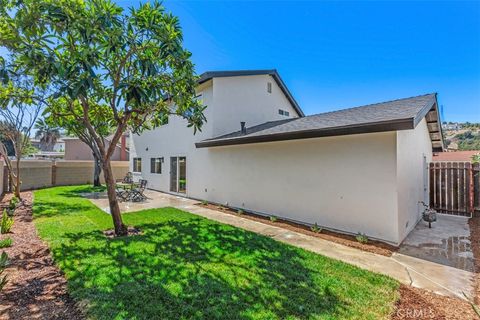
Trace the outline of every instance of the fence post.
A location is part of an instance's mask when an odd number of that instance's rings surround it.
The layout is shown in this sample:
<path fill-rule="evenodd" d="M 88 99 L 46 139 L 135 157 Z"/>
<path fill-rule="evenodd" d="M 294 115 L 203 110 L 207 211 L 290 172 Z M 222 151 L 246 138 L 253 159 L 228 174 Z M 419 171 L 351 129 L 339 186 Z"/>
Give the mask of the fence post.
<path fill-rule="evenodd" d="M 430 177 L 429 175 L 430 183 L 430 203 L 432 208 L 434 208 L 436 201 L 435 196 L 436 198 L 435 191 L 436 193 L 435 182 L 435 163 L 431 162 L 430 169 Z"/>
<path fill-rule="evenodd" d="M 52 186 L 54 186 L 56 185 L 57 171 L 56 161 L 54 161 L 52 162 L 51 173 L 51 182 Z"/>
<path fill-rule="evenodd" d="M 467 212 L 473 215 L 474 208 L 473 201 L 474 197 L 473 178 L 473 171 L 472 164 L 469 162 L 466 167 L 467 167 L 467 180 L 466 182 L 468 190 L 467 208 Z"/>

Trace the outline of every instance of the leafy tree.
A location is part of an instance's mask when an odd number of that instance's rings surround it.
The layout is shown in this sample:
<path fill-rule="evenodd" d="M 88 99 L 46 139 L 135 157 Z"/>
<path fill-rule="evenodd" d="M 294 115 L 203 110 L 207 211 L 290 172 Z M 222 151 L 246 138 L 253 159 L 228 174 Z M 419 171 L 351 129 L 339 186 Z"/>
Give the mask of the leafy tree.
<path fill-rule="evenodd" d="M 187 126 L 193 128 L 194 133 L 200 128 L 205 120 L 203 113 L 204 108 L 195 99 L 196 79 L 190 53 L 182 47 L 182 33 L 178 18 L 167 12 L 159 2 L 146 3 L 125 13 L 121 7 L 108 0 L 23 0 L 0 0 L 0 26 L 0 43 L 16 56 L 15 63 L 35 75 L 36 82 L 49 88 L 53 98 L 64 98 L 67 104 L 49 104 L 46 114 L 74 120 L 82 125 L 100 153 L 112 217 L 116 235 L 127 235 L 127 229 L 122 220 L 115 192 L 115 183 L 110 162 L 111 157 L 120 138 L 127 128 L 134 134 L 160 126 L 170 114 L 185 118 Z M 93 125 L 98 118 L 104 119 L 108 126 L 114 128 L 110 143 L 106 145 L 104 133 Z"/>
<path fill-rule="evenodd" d="M 35 134 L 35 138 L 40 140 L 40 149 L 43 151 L 53 151 L 55 145 L 57 141 L 60 137 L 60 130 L 58 127 L 50 125 L 46 120 L 41 118 L 37 120 L 37 121 L 34 127 L 36 130 Z"/>
<path fill-rule="evenodd" d="M 4 134 L 4 129 L 2 129 L 5 125 L 4 123 L 0 121 L 0 147 L 2 144 L 5 148 L 5 151 L 7 155 L 7 156 L 12 157 L 15 155 L 14 152 L 13 144 L 12 143 Z"/>
<path fill-rule="evenodd" d="M 5 58 L 0 57 L 0 135 L 10 143 L 6 144 L 0 140 L 0 154 L 4 160 L 9 174 L 10 182 L 16 197 L 20 198 L 21 180 L 21 169 L 20 165 L 22 157 L 30 155 L 33 150 L 31 145 L 30 136 L 33 127 L 40 113 L 42 104 L 40 100 L 44 93 L 42 90 L 34 88 L 32 78 L 24 75 L 23 70 L 8 67 Z M 12 152 L 6 147 L 11 145 L 15 159 L 15 167 L 10 158 Z"/>
<path fill-rule="evenodd" d="M 56 99 L 51 99 L 50 104 L 51 106 L 49 116 L 46 120 L 48 123 L 52 123 L 66 130 L 67 134 L 76 136 L 83 142 L 91 148 L 94 161 L 94 171 L 93 186 L 101 186 L 100 179 L 100 175 L 103 167 L 102 160 L 102 156 L 99 149 L 86 128 L 84 127 L 82 123 L 77 121 L 74 117 L 62 114 L 58 114 L 55 110 L 62 110 L 66 108 L 70 108 L 77 109 L 79 113 L 81 109 L 77 101 L 76 106 L 74 101 L 68 100 L 64 98 L 60 98 Z M 111 134 L 114 128 L 109 125 L 110 122 L 104 117 L 99 116 L 91 119 L 92 125 L 100 134 L 100 136 L 105 137 Z M 107 105 L 102 107 L 108 109 Z M 100 108 L 96 106 L 92 108 Z"/>
<path fill-rule="evenodd" d="M 478 154 L 474 154 L 471 159 L 472 161 L 472 163 L 480 163 L 480 153 L 476 153 Z"/>

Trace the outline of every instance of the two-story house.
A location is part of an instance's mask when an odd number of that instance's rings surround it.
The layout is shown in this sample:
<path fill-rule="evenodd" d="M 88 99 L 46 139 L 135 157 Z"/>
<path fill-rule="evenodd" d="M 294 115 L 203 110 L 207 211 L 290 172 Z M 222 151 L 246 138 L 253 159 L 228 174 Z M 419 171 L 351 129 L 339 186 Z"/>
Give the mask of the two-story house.
<path fill-rule="evenodd" d="M 131 137 L 130 150 L 131 170 L 137 178 L 147 179 L 149 188 L 160 191 L 221 204 L 265 215 L 273 215 L 286 219 L 307 224 L 317 223 L 323 227 L 348 233 L 364 233 L 371 237 L 398 245 L 418 222 L 421 215 L 420 201 L 428 201 L 428 181 L 427 162 L 431 161 L 432 150 L 443 150 L 436 94 L 431 94 L 309 116 L 305 116 L 276 70 L 207 72 L 201 75 L 197 90 L 198 97 L 207 107 L 205 113 L 207 121 L 196 136 L 183 119 L 171 116 L 167 125 Z"/>

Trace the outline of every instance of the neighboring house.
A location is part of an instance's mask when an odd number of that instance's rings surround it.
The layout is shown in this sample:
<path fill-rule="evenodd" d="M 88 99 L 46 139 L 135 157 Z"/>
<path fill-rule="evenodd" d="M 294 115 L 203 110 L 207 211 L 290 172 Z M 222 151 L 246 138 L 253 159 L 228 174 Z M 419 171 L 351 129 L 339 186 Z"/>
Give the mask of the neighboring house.
<path fill-rule="evenodd" d="M 308 224 L 316 223 L 326 228 L 354 234 L 361 232 L 371 237 L 398 245 L 414 227 L 421 217 L 421 201 L 428 201 L 428 175 L 427 164 L 432 158 L 432 151 L 444 150 L 435 94 L 431 94 L 309 116 L 305 116 L 275 69 L 250 71 L 208 72 L 200 76 L 197 93 L 206 107 L 205 114 L 207 121 L 196 136 L 183 119 L 171 116 L 168 124 L 132 137 L 130 148 L 131 169 L 137 177 L 148 179 L 148 188 L 221 204 L 266 215 L 271 215 Z"/>
<path fill-rule="evenodd" d="M 462 124 L 458 123 L 443 123 L 442 126 L 443 130 L 455 130 L 457 131 L 463 128 Z"/>
<path fill-rule="evenodd" d="M 471 151 L 462 151 L 446 152 L 442 152 L 434 153 L 433 156 L 432 160 L 441 162 L 442 161 L 468 161 L 468 162 L 472 161 L 472 157 L 477 154 L 480 154 L 480 150 L 475 150 Z"/>
<path fill-rule="evenodd" d="M 77 137 L 66 137 L 62 139 L 65 141 L 65 153 L 64 160 L 93 160 L 93 154 L 91 148 Z M 117 146 L 111 158 L 112 161 L 129 161 L 129 150 L 128 146 L 129 134 L 127 133 L 121 137 L 120 142 Z M 109 138 L 105 139 L 107 148 L 110 144 L 108 139 Z"/>
<path fill-rule="evenodd" d="M 40 143 L 40 139 L 31 139 L 31 145 L 39 150 L 36 154 L 33 155 L 34 158 L 41 159 L 60 159 L 64 157 L 65 147 L 65 142 L 62 137 L 61 139 L 58 139 L 53 147 L 53 150 L 51 151 L 44 149 L 44 145 Z"/>

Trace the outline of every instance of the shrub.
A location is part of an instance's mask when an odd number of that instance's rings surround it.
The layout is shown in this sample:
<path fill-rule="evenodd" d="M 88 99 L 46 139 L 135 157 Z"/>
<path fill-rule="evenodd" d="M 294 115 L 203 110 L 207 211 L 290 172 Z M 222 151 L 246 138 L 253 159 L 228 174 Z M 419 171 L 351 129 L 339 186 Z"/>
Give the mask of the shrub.
<path fill-rule="evenodd" d="M 237 212 L 238 215 L 242 215 L 244 212 L 242 209 L 238 209 Z"/>
<path fill-rule="evenodd" d="M 4 248 L 12 246 L 13 242 L 14 241 L 10 238 L 6 238 L 2 240 L 0 240 L 0 248 Z"/>
<path fill-rule="evenodd" d="M 12 226 L 14 222 L 13 218 L 9 217 L 7 214 L 6 210 L 4 209 L 0 224 L 0 233 L 3 234 L 10 232 Z"/>
<path fill-rule="evenodd" d="M 18 202 L 19 204 L 19 199 L 15 196 L 13 196 L 10 200 L 9 204 L 9 208 L 10 210 L 14 210 L 16 209 Z"/>
<path fill-rule="evenodd" d="M 20 200 L 15 196 L 13 196 L 10 200 L 10 205 L 9 203 L 10 209 L 14 209 L 18 206 L 17 205 Z"/>
<path fill-rule="evenodd" d="M 270 220 L 271 222 L 275 222 L 279 219 L 275 216 L 273 215 L 271 217 L 270 215 Z"/>
<path fill-rule="evenodd" d="M 8 255 L 4 252 L 3 251 L 0 257 L 0 276 L 8 265 Z M 0 291 L 1 291 L 7 282 L 7 277 L 5 276 L 2 277 L 4 278 L 0 277 Z"/>
<path fill-rule="evenodd" d="M 365 234 L 359 233 L 358 233 L 356 237 L 356 240 L 361 243 L 368 243 L 368 238 Z"/>
<path fill-rule="evenodd" d="M 312 232 L 319 233 L 322 231 L 322 228 L 319 226 L 318 225 L 316 222 L 313 226 L 310 227 L 312 228 L 310 228 Z"/>
<path fill-rule="evenodd" d="M 202 200 L 201 204 L 205 206 L 209 205 L 208 204 L 208 201 L 204 200 Z"/>

